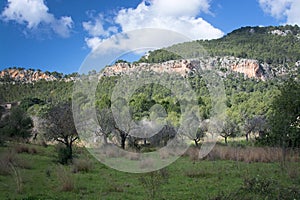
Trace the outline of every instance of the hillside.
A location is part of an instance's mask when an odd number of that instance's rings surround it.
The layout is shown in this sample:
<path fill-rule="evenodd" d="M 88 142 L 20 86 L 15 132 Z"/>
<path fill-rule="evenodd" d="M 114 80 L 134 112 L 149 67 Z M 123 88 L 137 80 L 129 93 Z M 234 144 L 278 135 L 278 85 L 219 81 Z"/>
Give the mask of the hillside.
<path fill-rule="evenodd" d="M 177 44 L 165 49 L 161 49 L 150 52 L 148 55 L 141 58 L 137 63 L 158 63 L 176 59 L 200 57 L 207 55 L 211 57 L 232 57 L 256 60 L 262 68 L 270 69 L 271 74 L 267 74 L 275 77 L 290 74 L 296 74 L 300 63 L 300 29 L 297 25 L 293 26 L 288 25 L 286 26 L 272 27 L 274 26 L 266 27 L 245 27 L 238 29 L 219 39 L 211 40 L 200 40 L 178 44 Z"/>
<path fill-rule="evenodd" d="M 220 39 L 207 41 L 196 41 L 175 45 L 166 49 L 161 49 L 151 52 L 146 56 L 142 57 L 139 62 L 130 63 L 126 62 L 117 62 L 113 65 L 107 67 L 99 74 L 99 78 L 106 77 L 108 81 L 104 81 L 105 85 L 102 89 L 105 93 L 112 90 L 115 81 L 119 75 L 130 73 L 132 71 L 152 70 L 161 73 L 177 73 L 185 77 L 189 77 L 191 82 L 196 85 L 195 88 L 198 92 L 205 91 L 205 86 L 194 73 L 200 66 L 209 69 L 216 69 L 224 79 L 229 105 L 237 100 L 238 96 L 243 96 L 242 100 L 239 99 L 235 109 L 236 111 L 242 109 L 237 105 L 245 99 L 243 95 L 247 95 L 248 100 L 252 101 L 250 97 L 265 97 L 268 92 L 277 88 L 281 81 L 293 75 L 299 79 L 300 53 L 300 30 L 298 26 L 282 26 L 280 27 L 247 27 L 236 30 Z M 0 72 L 0 102 L 15 102 L 30 98 L 37 98 L 47 102 L 58 102 L 72 98 L 73 81 L 78 74 L 74 73 L 69 75 L 65 75 L 57 72 L 43 72 L 38 70 L 19 68 L 7 68 Z M 203 54 L 203 48 L 199 48 L 199 43 L 204 47 L 209 56 L 202 57 L 199 60 L 185 59 L 171 52 L 181 51 L 188 58 L 188 55 L 199 55 Z M 267 111 L 260 109 L 253 108 L 248 111 L 258 110 L 253 113 L 260 114 Z M 264 100 L 264 104 L 268 104 L 269 100 Z M 250 106 L 245 103 L 244 107 Z M 242 55 L 243 51 L 248 53 Z M 258 91 L 260 94 L 253 94 Z M 272 58 L 268 62 L 268 58 Z"/>

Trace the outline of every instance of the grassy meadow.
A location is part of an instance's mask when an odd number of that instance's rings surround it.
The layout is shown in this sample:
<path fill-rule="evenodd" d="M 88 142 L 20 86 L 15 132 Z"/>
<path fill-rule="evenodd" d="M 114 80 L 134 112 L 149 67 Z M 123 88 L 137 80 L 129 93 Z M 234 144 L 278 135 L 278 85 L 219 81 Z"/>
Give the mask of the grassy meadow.
<path fill-rule="evenodd" d="M 236 147 L 232 144 L 227 147 L 219 143 L 205 159 L 197 160 L 196 149 L 190 148 L 184 155 L 171 165 L 159 171 L 142 174 L 133 174 L 117 171 L 102 164 L 95 159 L 82 147 L 75 147 L 75 157 L 73 163 L 69 165 L 58 165 L 57 147 L 53 146 L 44 147 L 39 145 L 19 144 L 9 144 L 5 147 L 0 147 L 1 160 L 0 165 L 0 199 L 84 199 L 135 199 L 139 200 L 150 199 L 274 199 L 300 199 L 300 162 L 299 151 L 288 151 L 285 164 L 282 163 L 281 149 L 262 147 L 252 147 L 248 146 Z"/>

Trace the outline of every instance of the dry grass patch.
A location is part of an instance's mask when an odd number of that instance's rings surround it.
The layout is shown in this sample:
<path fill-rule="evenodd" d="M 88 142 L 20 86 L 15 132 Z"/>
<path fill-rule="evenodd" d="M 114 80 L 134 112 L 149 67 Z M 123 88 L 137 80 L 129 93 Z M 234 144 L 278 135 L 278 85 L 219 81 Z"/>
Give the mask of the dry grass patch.
<path fill-rule="evenodd" d="M 219 146 L 215 146 L 215 148 L 208 154 L 207 159 L 212 160 L 228 160 L 241 161 L 249 163 L 256 162 L 262 162 L 266 163 L 273 162 L 281 162 L 283 159 L 282 153 L 282 149 L 281 148 L 269 147 L 247 147 L 243 148 L 239 147 Z M 299 152 L 294 150 L 288 150 L 287 153 L 286 157 L 286 161 L 297 161 L 299 158 Z"/>
<path fill-rule="evenodd" d="M 35 147 L 30 147 L 24 144 L 16 144 L 13 149 L 14 149 L 15 152 L 19 154 L 20 153 L 36 154 L 37 154 L 38 151 L 37 150 Z"/>

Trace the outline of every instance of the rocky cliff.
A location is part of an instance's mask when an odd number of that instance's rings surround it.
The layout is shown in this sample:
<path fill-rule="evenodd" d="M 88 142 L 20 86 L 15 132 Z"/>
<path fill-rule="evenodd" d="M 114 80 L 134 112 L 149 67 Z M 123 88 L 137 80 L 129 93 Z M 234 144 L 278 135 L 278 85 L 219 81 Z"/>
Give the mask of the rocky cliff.
<path fill-rule="evenodd" d="M 41 80 L 52 81 L 57 80 L 57 78 L 50 74 L 47 74 L 43 72 L 40 71 L 21 69 L 14 68 L 16 69 L 6 69 L 2 71 L 0 71 L 0 80 L 8 81 L 21 82 L 28 83 L 35 82 Z"/>
<path fill-rule="evenodd" d="M 42 80 L 49 81 L 54 81 L 58 80 L 61 81 L 68 82 L 76 80 L 77 74 L 78 73 L 74 73 L 69 75 L 62 76 L 64 75 L 61 73 L 55 72 L 49 73 L 51 72 L 43 72 L 39 70 L 28 69 L 18 68 L 10 68 L 0 71 L 0 83 L 3 82 L 9 82 L 16 83 L 14 82 L 27 83 L 31 83 Z"/>
<path fill-rule="evenodd" d="M 263 80 L 269 78 L 272 74 L 270 66 L 261 64 L 256 60 L 248 59 L 244 59 L 233 57 L 209 57 L 211 58 L 196 60 L 177 60 L 169 61 L 161 63 L 140 63 L 136 64 L 122 63 L 117 63 L 114 65 L 105 68 L 102 72 L 101 76 L 114 76 L 118 75 L 127 74 L 134 71 L 152 71 L 160 73 L 166 72 L 167 73 L 177 73 L 183 76 L 194 74 L 200 68 L 205 69 L 216 70 L 220 72 L 224 76 L 229 73 L 241 73 L 245 75 L 245 77 L 251 78 L 255 78 Z"/>
<path fill-rule="evenodd" d="M 100 74 L 100 77 L 107 76 L 116 76 L 133 72 L 146 71 L 153 71 L 159 73 L 176 73 L 184 77 L 192 75 L 198 72 L 202 69 L 215 70 L 222 76 L 225 77 L 229 74 L 242 74 L 246 78 L 253 78 L 263 80 L 297 73 L 297 70 L 300 65 L 300 61 L 296 62 L 294 67 L 287 68 L 279 65 L 275 67 L 265 63 L 261 63 L 254 59 L 247 59 L 228 56 L 221 57 L 210 57 L 197 60 L 189 59 L 173 60 L 160 63 L 117 63 L 111 66 L 104 68 Z M 50 73 L 45 73 L 40 71 L 21 69 L 14 68 L 16 69 L 7 69 L 0 72 L 0 82 L 8 82 L 6 81 L 15 82 L 30 83 L 42 80 L 51 81 L 58 80 L 67 82 L 76 80 L 76 75 L 70 75 L 63 78 L 54 76 Z"/>

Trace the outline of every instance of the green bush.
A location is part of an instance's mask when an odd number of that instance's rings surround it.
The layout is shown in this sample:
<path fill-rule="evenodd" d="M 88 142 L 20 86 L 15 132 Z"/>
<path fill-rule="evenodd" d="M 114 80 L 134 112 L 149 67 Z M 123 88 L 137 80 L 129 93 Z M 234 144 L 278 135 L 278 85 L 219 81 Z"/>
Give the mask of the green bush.
<path fill-rule="evenodd" d="M 58 145 L 60 146 L 57 147 L 58 157 L 58 162 L 61 164 L 65 165 L 70 163 L 71 162 L 70 157 L 70 153 L 71 153 L 69 149 L 63 146 Z"/>

